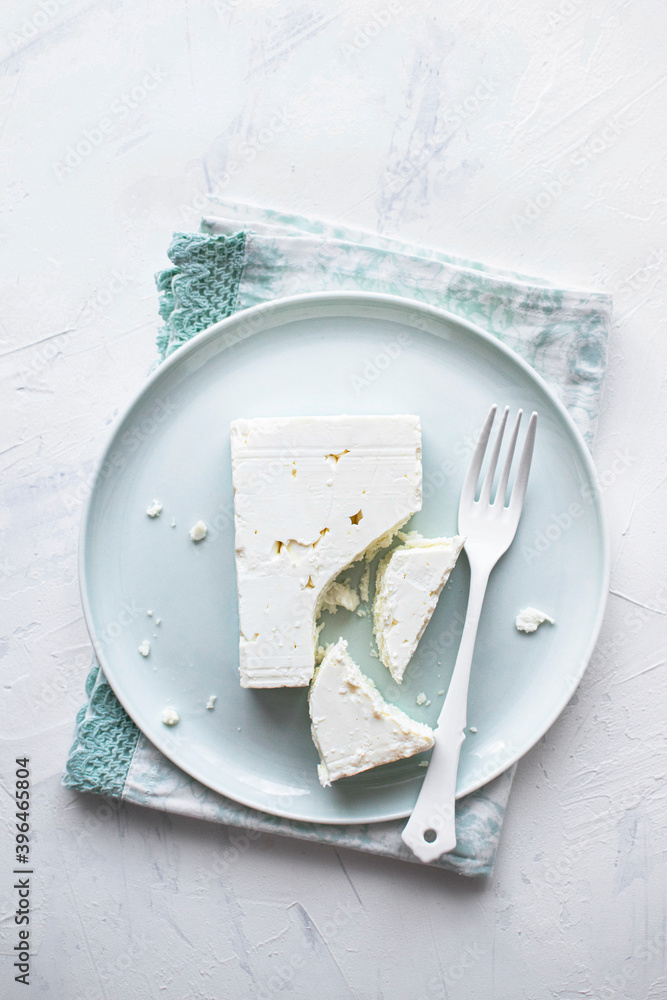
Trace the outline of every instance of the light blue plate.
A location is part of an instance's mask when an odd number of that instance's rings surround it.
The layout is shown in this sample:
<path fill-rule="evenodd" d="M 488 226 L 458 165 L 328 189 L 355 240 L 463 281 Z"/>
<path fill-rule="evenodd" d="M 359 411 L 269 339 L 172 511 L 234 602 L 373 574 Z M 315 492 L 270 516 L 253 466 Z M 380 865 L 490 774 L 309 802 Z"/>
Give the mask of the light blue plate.
<path fill-rule="evenodd" d="M 469 793 L 507 768 L 541 737 L 566 705 L 583 673 L 598 634 L 608 587 L 608 550 L 595 472 L 586 448 L 571 419 L 549 388 L 521 359 L 490 336 L 439 310 L 389 296 L 337 293 L 301 296 L 248 310 L 201 333 L 160 366 L 118 424 L 102 461 L 84 520 L 80 563 L 83 606 L 93 642 L 106 676 L 123 706 L 152 743 L 183 770 L 219 793 L 268 813 L 323 823 L 376 822 L 410 814 L 423 776 L 418 757 L 377 768 L 322 790 L 315 775 L 318 757 L 310 735 L 306 689 L 242 690 L 238 678 L 238 636 L 229 425 L 238 416 L 415 413 L 421 416 L 423 435 L 424 506 L 408 526 L 427 535 L 453 535 L 460 490 L 474 439 L 492 402 L 539 411 L 537 442 L 526 503 L 515 542 L 491 576 L 473 664 L 468 719 L 478 732 L 467 736 L 461 754 L 457 795 Z M 435 725 L 454 663 L 465 610 L 469 573 L 462 555 L 400 688 L 371 652 L 371 620 L 341 610 L 328 620 L 323 640 L 347 637 L 351 654 L 387 698 L 416 719 Z M 528 636 L 515 631 L 514 616 L 527 604 L 543 609 L 557 621 Z M 207 539 L 195 546 L 188 530 L 200 518 L 210 527 Z M 165 705 L 177 708 L 181 723 L 170 730 L 159 719 Z M 144 512 L 155 497 L 164 504 L 162 515 L 153 521 Z M 136 649 L 145 638 L 152 644 L 147 660 Z M 418 708 L 415 698 L 423 690 L 431 704 Z M 211 694 L 218 695 L 214 711 L 204 708 Z"/>

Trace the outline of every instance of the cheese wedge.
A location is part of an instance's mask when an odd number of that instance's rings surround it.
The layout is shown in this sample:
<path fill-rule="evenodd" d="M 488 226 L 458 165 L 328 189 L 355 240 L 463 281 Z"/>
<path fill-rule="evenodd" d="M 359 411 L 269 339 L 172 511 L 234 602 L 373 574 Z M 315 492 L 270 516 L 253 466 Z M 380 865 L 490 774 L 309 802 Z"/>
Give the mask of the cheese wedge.
<path fill-rule="evenodd" d="M 404 544 L 394 549 L 380 561 L 376 581 L 376 594 L 373 607 L 374 629 L 380 657 L 396 682 L 401 683 L 406 667 L 413 655 L 437 604 L 441 592 L 456 562 L 465 541 L 463 537 L 427 539 L 415 532 L 400 535 Z"/>
<path fill-rule="evenodd" d="M 319 781 L 324 787 L 341 778 L 430 749 L 434 743 L 434 734 L 428 725 L 412 720 L 401 710 L 385 701 L 371 680 L 365 677 L 347 652 L 347 642 L 341 638 L 326 654 L 315 675 L 309 694 L 309 701 L 312 735 L 321 759 L 318 771 Z"/>
<path fill-rule="evenodd" d="M 239 419 L 230 426 L 236 538 L 236 559 L 240 633 L 239 662 L 242 687 L 307 686 L 314 672 L 316 639 L 315 622 L 325 590 L 343 569 L 373 547 L 389 544 L 397 531 L 421 506 L 421 427 L 417 415 L 339 416 Z"/>

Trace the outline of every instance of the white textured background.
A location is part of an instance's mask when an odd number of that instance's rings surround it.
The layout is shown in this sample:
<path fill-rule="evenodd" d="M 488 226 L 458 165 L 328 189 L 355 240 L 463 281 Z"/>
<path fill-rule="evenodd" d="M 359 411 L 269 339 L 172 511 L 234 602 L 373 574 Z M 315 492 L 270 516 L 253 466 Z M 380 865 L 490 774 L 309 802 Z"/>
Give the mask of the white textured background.
<path fill-rule="evenodd" d="M 0 604 L 2 845 L 0 995 L 30 996 L 12 982 L 11 789 L 14 756 L 29 754 L 34 771 L 33 994 L 61 1000 L 292 997 L 302 1000 L 450 998 L 457 1000 L 665 1000 L 665 918 L 667 631 L 665 241 L 667 214 L 665 105 L 667 8 L 657 0 L 500 0 L 459 4 L 337 0 L 272 4 L 239 0 L 29 0 L 1 5 L 0 68 L 0 363 L 2 375 Z M 174 228 L 196 228 L 206 189 L 438 245 L 451 252 L 614 293 L 616 307 L 609 371 L 595 457 L 605 488 L 613 557 L 612 593 L 600 643 L 581 687 L 557 724 L 520 764 L 493 879 L 473 882 L 441 872 L 268 837 L 238 841 L 227 866 L 213 865 L 230 841 L 225 829 L 68 793 L 59 783 L 91 654 L 77 591 L 77 531 L 93 465 L 115 415 L 139 389 L 153 358 L 158 306 L 153 282 Z M 79 162 L 67 151 L 88 137 L 94 141 Z"/>

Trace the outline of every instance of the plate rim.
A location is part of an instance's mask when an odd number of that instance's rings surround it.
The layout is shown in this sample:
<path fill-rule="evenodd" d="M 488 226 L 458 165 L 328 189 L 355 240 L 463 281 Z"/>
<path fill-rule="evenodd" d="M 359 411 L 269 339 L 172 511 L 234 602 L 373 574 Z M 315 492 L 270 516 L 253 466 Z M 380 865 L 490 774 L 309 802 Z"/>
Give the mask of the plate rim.
<path fill-rule="evenodd" d="M 608 602 L 611 566 L 609 530 L 597 471 L 589 448 L 568 410 L 544 377 L 513 349 L 491 333 L 450 311 L 403 296 L 372 292 L 333 290 L 287 296 L 242 309 L 197 333 L 156 366 L 113 421 L 94 470 L 90 490 L 84 502 L 79 533 L 78 556 L 78 583 L 84 619 L 96 658 L 113 693 L 141 734 L 174 765 L 207 788 L 241 805 L 267 815 L 319 825 L 340 826 L 376 823 L 407 818 L 412 811 L 403 809 L 383 815 L 350 819 L 320 818 L 314 819 L 295 810 L 259 808 L 251 799 L 217 790 L 171 755 L 168 742 L 153 742 L 135 720 L 132 712 L 116 689 L 102 643 L 98 639 L 88 595 L 89 582 L 86 574 L 87 542 L 93 505 L 106 463 L 127 422 L 154 385 L 188 357 L 229 329 L 259 317 L 257 326 L 243 340 L 265 330 L 261 320 L 265 313 L 281 312 L 302 305 L 347 305 L 349 315 L 355 304 L 415 311 L 437 320 L 453 323 L 478 337 L 519 367 L 548 397 L 569 430 L 594 490 L 594 508 L 600 528 L 601 540 L 601 594 L 588 644 L 576 669 L 569 672 L 571 680 L 563 697 L 549 715 L 549 721 L 531 743 L 519 752 L 513 753 L 493 770 L 455 796 L 460 799 L 477 791 L 503 774 L 531 750 L 556 722 L 577 689 L 589 664 L 598 641 Z M 221 352 L 235 345 L 235 341 L 221 346 Z"/>

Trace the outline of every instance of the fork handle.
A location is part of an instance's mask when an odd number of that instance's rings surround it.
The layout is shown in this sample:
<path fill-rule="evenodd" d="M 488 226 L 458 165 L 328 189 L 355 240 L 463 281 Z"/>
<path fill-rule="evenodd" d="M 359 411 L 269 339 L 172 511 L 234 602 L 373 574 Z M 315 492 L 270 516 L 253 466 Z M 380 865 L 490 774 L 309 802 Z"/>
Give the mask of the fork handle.
<path fill-rule="evenodd" d="M 455 817 L 455 796 L 460 749 L 464 740 L 467 720 L 467 701 L 470 672 L 478 626 L 490 570 L 478 570 L 471 562 L 471 583 L 465 623 L 453 673 L 445 701 L 439 716 L 435 734 L 435 743 L 416 805 L 401 835 L 404 842 L 421 861 L 430 863 L 456 847 Z M 434 835 L 434 839 L 428 841 L 424 835 Z"/>

